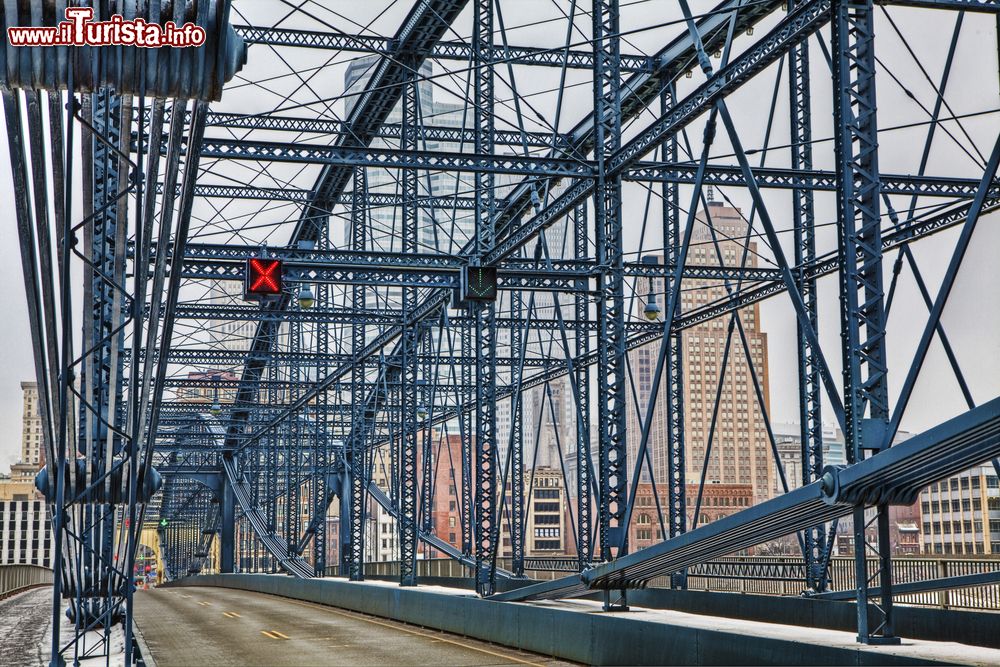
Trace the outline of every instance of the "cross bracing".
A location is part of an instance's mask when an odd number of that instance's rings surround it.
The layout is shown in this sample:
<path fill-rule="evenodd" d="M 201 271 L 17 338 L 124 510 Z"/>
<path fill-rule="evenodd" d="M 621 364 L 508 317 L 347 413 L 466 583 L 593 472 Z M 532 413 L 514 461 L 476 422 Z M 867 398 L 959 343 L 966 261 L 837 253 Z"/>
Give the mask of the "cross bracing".
<path fill-rule="evenodd" d="M 138 525 L 158 526 L 169 577 L 210 570 L 325 576 L 332 567 L 357 580 L 373 559 L 401 560 L 401 583 L 414 584 L 416 555 L 452 557 L 473 571 L 480 594 L 494 593 L 497 577 L 520 577 L 549 531 L 531 523 L 537 478 L 559 480 L 558 550 L 582 573 L 521 595 L 555 598 L 601 588 L 609 610 L 626 604 L 629 589 L 666 574 L 683 587 L 685 570 L 727 553 L 783 538 L 798 551 L 811 593 L 825 593 L 834 521 L 852 515 L 858 556 L 860 641 L 893 641 L 891 555 L 885 527 L 888 505 L 910 498 L 919 486 L 995 456 L 995 396 L 973 363 L 981 352 L 942 314 L 964 287 L 957 278 L 1000 205 L 997 91 L 957 75 L 996 82 L 995 62 L 963 60 L 959 47 L 973 33 L 995 35 L 998 3 L 985 0 L 764 0 L 686 1 L 654 17 L 641 2 L 539 3 L 538 16 L 519 17 L 504 0 L 425 0 L 406 7 L 359 7 L 347 31 L 323 8 L 277 15 L 257 3 L 232 0 L 228 20 L 249 46 L 248 66 L 232 74 L 221 101 L 173 102 L 170 90 L 146 99 L 120 82 L 101 92 L 4 89 L 14 186 L 33 196 L 16 210 L 39 378 L 46 397 L 48 461 L 67 461 L 75 444 L 85 465 L 50 468 L 50 479 L 80 475 L 84 486 L 122 475 L 125 493 L 103 497 L 100 550 L 81 542 L 79 552 L 115 581 L 114 556 L 133 549 Z M 273 300 L 246 301 L 241 290 L 250 258 L 282 261 L 284 290 Z M 774 434 L 775 413 L 802 421 L 799 479 L 789 479 Z M 81 619 L 96 623 L 130 604 L 130 592 L 114 587 L 101 603 L 70 577 Z M 712 484 L 747 488 L 752 506 L 704 524 Z M 496 301 L 462 300 L 463 276 L 485 267 L 498 269 Z M 822 423 L 831 421 L 845 435 L 847 467 L 826 478 Z M 53 242 L 61 265 L 88 266 L 88 290 L 79 304 L 50 265 Z M 922 20 L 949 26 L 952 39 L 925 52 L 912 44 Z M 955 406 L 927 406 L 918 379 L 957 387 Z M 903 470 L 916 477 L 896 495 L 867 492 Z M 75 177 L 65 149 L 84 133 L 84 178 Z M 87 333 L 78 345 L 58 326 L 82 313 Z M 907 419 L 922 426 L 913 446 L 892 445 Z M 388 549 L 369 541 L 372 521 L 394 536 Z M 767 344 L 763 332 L 781 335 L 790 331 L 791 353 Z M 865 553 L 880 562 L 879 580 L 866 580 Z M 68 93 L 80 99 L 82 112 L 59 113 Z M 921 333 L 916 343 L 894 328 L 903 320 Z M 770 355 L 796 371 L 779 379 Z M 86 211 L 72 211 L 72 193 L 83 191 Z M 925 465 L 934 455 L 950 457 L 949 469 Z M 497 558 L 510 556 L 512 572 L 497 569 Z M 434 515 L 450 504 L 450 526 Z"/>

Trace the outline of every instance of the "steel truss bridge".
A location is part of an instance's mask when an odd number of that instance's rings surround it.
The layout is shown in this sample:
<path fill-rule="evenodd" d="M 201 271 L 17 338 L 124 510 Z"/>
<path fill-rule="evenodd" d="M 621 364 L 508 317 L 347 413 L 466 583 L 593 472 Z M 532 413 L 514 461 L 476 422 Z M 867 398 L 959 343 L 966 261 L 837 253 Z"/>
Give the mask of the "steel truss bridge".
<path fill-rule="evenodd" d="M 972 58 L 963 46 L 996 34 L 1000 3 L 988 0 L 679 0 L 673 14 L 650 10 L 642 0 L 540 1 L 538 16 L 519 16 L 501 0 L 416 0 L 404 8 L 385 2 L 346 18 L 318 3 L 150 1 L 141 16 L 206 26 L 209 42 L 199 49 L 25 48 L 2 43 L 0 77 L 16 224 L 48 464 L 38 476 L 56 527 L 53 664 L 107 651 L 110 627 L 131 616 L 134 560 L 143 527 L 156 529 L 168 578 L 200 573 L 216 556 L 221 572 L 285 572 L 301 578 L 324 576 L 329 564 L 356 581 L 380 549 L 365 526 L 387 516 L 402 586 L 415 585 L 418 552 L 454 558 L 472 570 L 479 594 L 513 602 L 604 591 L 607 610 L 625 606 L 629 590 L 668 575 L 680 587 L 687 569 L 776 538 L 796 535 L 809 593 L 825 596 L 836 522 L 853 518 L 859 642 L 895 642 L 889 506 L 912 503 L 925 485 L 991 460 L 1000 474 L 1000 398 L 973 372 L 988 343 L 964 353 L 942 318 L 978 239 L 990 239 L 990 214 L 1000 206 L 997 62 L 991 41 Z M 715 429 L 729 355 L 747 365 L 750 410 L 761 414 L 779 495 L 707 524 L 697 525 L 710 457 L 726 456 Z M 572 557 L 566 577 L 501 594 L 496 582 L 523 576 L 540 423 L 555 422 Z M 796 373 L 769 383 L 801 423 L 800 479 L 787 479 L 773 433 L 766 367 L 754 363 L 745 326 L 766 305 L 769 330 L 787 321 Z M 725 340 L 724 359 L 708 390 L 712 428 L 693 434 L 686 426 L 685 332 L 708 324 Z M 641 550 L 629 544 L 639 483 L 651 481 L 662 541 Z M 264 300 L 244 301 L 241 287 L 251 258 L 282 261 L 283 291 Z M 2 27 L 51 24 L 66 3 L 6 4 Z M 957 398 L 914 420 L 931 426 L 897 445 L 899 426 L 929 405 L 921 381 Z M 451 540 L 434 518 L 437 489 L 451 485 L 460 517 Z M 823 420 L 833 421 L 845 438 L 847 466 L 824 465 Z M 463 276 L 482 268 L 497 269 L 496 299 L 471 299 Z M 711 215 L 720 202 L 742 205 L 745 232 L 730 236 Z M 633 350 L 652 350 L 648 394 L 639 397 Z M 99 0 L 96 18 L 135 14 L 133 3 Z M 551 388 L 560 382 L 568 409 L 557 418 Z M 920 42 L 929 24 L 938 44 Z"/>

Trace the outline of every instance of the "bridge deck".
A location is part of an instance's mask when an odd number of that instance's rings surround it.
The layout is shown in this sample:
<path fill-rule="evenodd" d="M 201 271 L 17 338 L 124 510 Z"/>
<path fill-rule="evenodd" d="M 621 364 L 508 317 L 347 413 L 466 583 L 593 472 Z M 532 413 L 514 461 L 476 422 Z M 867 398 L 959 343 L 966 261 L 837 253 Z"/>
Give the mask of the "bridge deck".
<path fill-rule="evenodd" d="M 19 593 L 0 601 L 0 665 L 15 665 L 27 667 L 47 665 L 51 627 L 52 601 L 52 590 L 47 586 Z"/>
<path fill-rule="evenodd" d="M 265 598 L 266 602 L 308 600 L 317 604 L 308 608 L 320 615 L 331 606 L 337 611 L 347 609 L 377 616 L 364 618 L 382 624 L 386 619 L 399 620 L 590 664 L 763 664 L 896 665 L 925 664 L 1000 665 L 1000 650 L 949 642 L 906 638 L 901 646 L 868 646 L 856 644 L 854 632 L 787 625 L 705 615 L 670 610 L 633 607 L 629 612 L 602 613 L 599 602 L 588 600 L 569 600 L 534 603 L 502 603 L 476 598 L 469 590 L 431 585 L 402 588 L 390 581 L 349 582 L 341 579 L 303 580 L 281 575 L 233 575 L 204 575 L 181 580 L 155 594 L 163 596 L 165 589 L 192 596 L 189 602 L 207 590 L 262 591 L 287 597 Z M 359 664 L 378 663 L 381 654 L 372 654 Z M 987 621 L 989 633 L 996 625 Z M 490 646 L 489 650 L 507 654 Z"/>
<path fill-rule="evenodd" d="M 259 665 L 501 665 L 520 664 L 547 665 L 568 664 L 532 654 L 449 634 L 312 603 L 245 591 L 217 588 L 199 587 L 151 590 L 138 592 L 135 599 L 135 621 L 157 666 L 224 665 L 244 666 Z"/>

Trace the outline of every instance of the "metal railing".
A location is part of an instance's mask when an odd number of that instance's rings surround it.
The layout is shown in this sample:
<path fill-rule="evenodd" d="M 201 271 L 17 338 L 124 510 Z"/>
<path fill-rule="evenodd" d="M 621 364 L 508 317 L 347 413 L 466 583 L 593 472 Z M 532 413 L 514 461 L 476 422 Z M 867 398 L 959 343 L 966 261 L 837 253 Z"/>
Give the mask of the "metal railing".
<path fill-rule="evenodd" d="M 13 564 L 11 565 L 0 565 L 0 599 L 4 598 L 25 589 L 45 585 L 51 585 L 53 581 L 53 573 L 51 569 L 34 565 Z"/>
<path fill-rule="evenodd" d="M 723 558 L 691 568 L 688 574 L 688 589 L 695 590 L 781 595 L 800 595 L 805 588 L 804 565 L 801 559 L 790 557 L 737 557 Z M 899 584 L 966 575 L 988 573 L 1000 570 L 1000 558 L 968 558 L 896 557 L 892 559 L 894 584 Z M 985 585 L 954 590 L 897 595 L 894 601 L 903 604 L 961 609 L 1000 610 L 1000 585 Z M 830 590 L 848 590 L 854 588 L 854 559 L 849 557 L 836 557 L 830 560 Z M 878 566 L 874 558 L 867 562 L 869 576 L 873 576 Z M 669 583 L 664 580 L 653 585 L 665 586 Z"/>
<path fill-rule="evenodd" d="M 792 596 L 800 596 L 805 589 L 805 567 L 802 559 L 791 556 L 739 556 L 721 558 L 690 568 L 688 572 L 688 590 Z M 895 557 L 893 561 L 893 582 L 899 584 L 966 575 L 989 573 L 1000 570 L 1000 559 L 993 557 L 948 558 L 926 557 Z M 899 595 L 894 598 L 900 604 L 976 610 L 1000 610 L 1000 585 L 984 585 L 960 589 Z M 527 557 L 525 561 L 525 575 L 530 579 L 551 580 L 577 570 L 575 557 Z M 417 560 L 417 572 L 419 577 L 470 577 L 472 571 L 452 559 Z M 854 587 L 854 560 L 850 557 L 834 557 L 830 566 L 830 590 L 848 590 Z M 399 575 L 399 564 L 395 561 L 365 563 L 365 575 L 375 577 L 394 577 Z M 669 577 L 651 580 L 650 587 L 670 587 Z M 511 558 L 498 558 L 498 567 L 511 569 Z M 327 567 L 327 576 L 338 576 L 339 566 Z M 869 575 L 873 575 L 877 567 L 876 560 L 868 561 Z"/>

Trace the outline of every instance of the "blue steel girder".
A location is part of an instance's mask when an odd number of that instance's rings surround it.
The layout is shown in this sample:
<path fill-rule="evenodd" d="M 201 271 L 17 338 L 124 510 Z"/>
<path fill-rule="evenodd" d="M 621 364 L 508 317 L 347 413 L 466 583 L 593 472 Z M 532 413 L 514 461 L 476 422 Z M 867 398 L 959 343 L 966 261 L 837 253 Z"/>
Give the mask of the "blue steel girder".
<path fill-rule="evenodd" d="M 823 444 L 821 395 L 822 389 L 820 374 L 814 350 L 802 323 L 797 323 L 797 339 L 802 485 L 806 485 L 820 478 L 823 468 Z M 788 52 L 788 62 L 791 147 L 791 166 L 793 170 L 813 168 L 812 152 L 811 93 L 808 42 L 801 42 Z M 793 222 L 795 238 L 794 260 L 798 268 L 816 263 L 814 190 L 810 188 L 796 188 L 793 192 Z M 824 591 L 827 582 L 824 559 L 826 548 L 825 526 L 808 527 L 804 532 L 805 583 L 809 590 Z M 814 331 L 818 330 L 818 299 L 815 277 L 807 277 L 804 270 L 800 268 L 797 273 L 796 286 L 800 293 L 808 315 L 809 324 Z"/>
<path fill-rule="evenodd" d="M 319 164 L 350 169 L 358 166 L 383 169 L 401 169 L 442 170 L 460 172 L 522 174 L 540 176 L 563 176 L 590 177 L 593 165 L 584 160 L 568 158 L 543 158 L 516 154 L 474 153 L 417 150 L 416 147 L 405 149 L 321 145 L 317 144 L 206 138 L 199 154 L 204 158 L 261 161 L 267 162 Z M 404 198 L 404 202 L 417 200 L 415 192 L 413 198 Z"/>
<path fill-rule="evenodd" d="M 419 345 L 420 338 L 419 323 L 411 320 L 410 316 L 417 303 L 417 290 L 413 287 L 406 287 L 403 291 L 404 326 L 402 336 L 400 440 L 400 514 L 398 523 L 400 551 L 400 584 L 406 586 L 416 585 L 416 567 L 418 504 L 418 462 L 417 389 Z M 414 200 L 418 190 L 418 176 L 415 168 L 406 168 L 402 174 L 402 189 L 404 197 L 401 234 L 403 254 L 417 252 L 418 216 Z M 417 69 L 408 62 L 413 70 L 403 85 L 402 106 L 403 128 L 399 151 L 414 151 L 417 146 L 416 129 L 419 125 L 419 87 L 416 80 Z M 425 460 L 420 462 L 424 467 L 431 464 Z"/>
<path fill-rule="evenodd" d="M 582 364 L 575 364 L 577 395 L 576 466 L 577 520 L 577 547 L 578 565 L 581 570 L 593 560 L 593 497 L 592 490 L 594 478 L 592 467 L 591 427 L 591 374 L 589 366 Z M 575 323 L 562 322 L 563 326 L 578 325 L 575 334 L 575 352 L 577 360 L 590 354 L 590 327 L 596 327 L 596 323 L 591 317 L 590 304 L 582 283 L 574 299 Z M 589 229 L 586 205 L 580 205 L 573 211 L 574 254 L 578 260 L 589 255 Z"/>
<path fill-rule="evenodd" d="M 494 302 L 471 303 L 470 310 L 475 322 L 475 348 L 476 420 L 474 492 L 476 588 L 480 595 L 489 596 L 495 591 L 497 547 L 500 540 L 500 513 L 497 506 L 496 355 L 497 340 L 496 307 Z M 494 62 L 496 55 L 493 45 L 494 21 L 494 0 L 474 0 L 474 11 L 472 45 L 473 80 L 476 127 L 475 149 L 477 154 L 488 155 L 495 151 L 494 142 L 495 119 L 494 112 Z M 476 172 L 475 177 L 476 204 L 473 266 L 479 265 L 482 257 L 493 245 L 496 232 L 494 178 L 492 172 Z"/>
<path fill-rule="evenodd" d="M 350 132 L 348 124 L 341 119 L 299 117 L 282 115 L 211 112 L 206 117 L 206 127 L 312 134 L 321 134 L 329 138 L 337 138 Z M 563 135 L 554 135 L 550 132 L 499 130 L 496 134 L 497 144 L 519 146 L 527 145 L 532 148 L 552 148 L 559 149 L 568 145 L 568 138 Z M 418 141 L 440 142 L 472 145 L 475 132 L 469 129 L 426 123 L 417 129 Z M 373 138 L 399 140 L 403 126 L 398 123 L 384 123 L 376 132 Z"/>
<path fill-rule="evenodd" d="M 383 148 L 349 148 L 303 143 L 225 139 L 205 139 L 200 155 L 207 158 L 303 164 L 331 164 L 386 169 L 418 169 L 501 174 L 515 174 L 533 177 L 594 177 L 595 162 L 581 158 L 541 157 L 523 155 L 410 149 L 405 151 Z M 979 180 L 958 177 L 885 174 L 882 188 L 888 194 L 973 198 Z M 802 168 L 760 167 L 753 171 L 760 188 L 790 189 L 807 187 L 812 190 L 836 191 L 837 172 Z M 628 166 L 619 170 L 623 180 L 641 182 L 665 182 L 693 184 L 696 177 L 697 165 L 673 162 L 645 162 L 628 158 Z M 707 167 L 704 185 L 743 187 L 747 184 L 738 165 L 712 164 Z M 688 124 L 702 111 L 703 100 L 713 98 L 712 80 L 705 84 L 709 90 L 697 99 L 694 111 L 665 113 L 669 126 L 678 123 Z M 396 197 L 385 194 L 386 202 L 420 201 L 425 208 L 451 208 L 456 197 Z M 639 142 L 632 150 L 648 152 L 656 148 L 656 143 Z M 222 191 L 243 196 L 238 189 Z M 279 194 L 276 199 L 286 199 L 290 196 Z"/>
<path fill-rule="evenodd" d="M 341 498 L 341 507 L 347 509 L 348 530 L 340 533 L 348 535 L 350 541 L 347 545 L 341 544 L 342 565 L 346 565 L 348 577 L 353 581 L 362 580 L 364 575 L 366 483 L 367 460 L 366 455 L 367 435 L 371 426 L 367 412 L 367 393 L 363 360 L 359 356 L 355 360 L 351 371 L 352 433 L 347 447 L 348 457 L 348 499 Z M 367 221 L 365 209 L 367 198 L 367 181 L 365 169 L 355 168 L 352 192 L 351 225 L 351 246 L 354 251 L 365 251 L 367 242 Z M 365 324 L 356 320 L 352 330 L 352 355 L 357 357 L 365 346 Z M 352 289 L 352 309 L 362 313 L 367 307 L 365 286 L 355 285 Z"/>
<path fill-rule="evenodd" d="M 623 556 L 628 550 L 625 519 L 627 501 L 626 420 L 625 390 L 626 376 L 626 351 L 621 184 L 620 175 L 611 170 L 611 160 L 620 147 L 622 121 L 621 96 L 619 0 L 595 0 L 592 15 L 594 58 L 595 153 L 597 168 L 594 191 L 595 235 L 599 264 L 605 269 L 598 277 L 597 317 L 599 326 L 598 367 L 598 417 L 601 431 L 598 440 L 599 484 L 598 513 L 600 556 L 604 561 Z M 613 545 L 620 545 L 616 552 L 612 551 Z"/>
<path fill-rule="evenodd" d="M 835 156 L 838 176 L 837 210 L 838 216 L 838 241 L 842 262 L 840 278 L 845 420 L 844 433 L 848 463 L 859 463 L 868 451 L 881 449 L 889 417 L 885 315 L 882 262 L 881 200 L 879 175 L 874 39 L 874 8 L 871 1 L 835 0 L 833 7 L 831 48 L 833 59 Z M 864 504 L 856 507 L 853 514 L 857 597 L 858 639 L 863 643 L 899 643 L 894 636 L 891 561 L 887 504 L 876 506 L 877 537 L 873 548 L 869 543 Z M 866 566 L 870 549 L 878 556 L 879 604 L 867 592 L 873 579 Z"/>
<path fill-rule="evenodd" d="M 236 30 L 248 43 L 353 52 L 391 56 L 395 45 L 394 40 L 376 36 L 333 32 L 322 32 L 246 26 L 235 26 Z M 594 64 L 593 54 L 587 51 L 507 45 L 499 46 L 490 45 L 483 55 L 493 61 L 512 64 L 583 69 L 592 69 Z M 437 60 L 454 60 L 469 62 L 476 53 L 474 45 L 467 42 L 449 41 L 440 41 L 431 48 L 427 58 Z M 633 72 L 650 72 L 653 68 L 653 60 L 648 56 L 628 54 L 622 54 L 622 71 Z"/>

